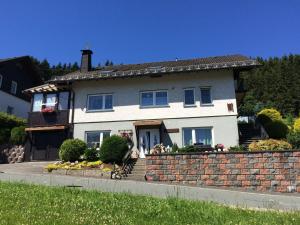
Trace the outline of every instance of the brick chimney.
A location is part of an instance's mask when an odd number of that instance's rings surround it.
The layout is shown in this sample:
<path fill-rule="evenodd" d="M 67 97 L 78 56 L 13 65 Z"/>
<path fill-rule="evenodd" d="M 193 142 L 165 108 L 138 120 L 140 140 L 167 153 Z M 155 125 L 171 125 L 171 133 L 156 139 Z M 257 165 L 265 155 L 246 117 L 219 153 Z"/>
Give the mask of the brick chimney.
<path fill-rule="evenodd" d="M 91 50 L 87 49 L 83 50 L 81 50 L 82 54 L 81 63 L 81 69 L 80 67 L 81 72 L 86 72 L 91 71 L 92 67 L 91 56 L 93 53 Z"/>

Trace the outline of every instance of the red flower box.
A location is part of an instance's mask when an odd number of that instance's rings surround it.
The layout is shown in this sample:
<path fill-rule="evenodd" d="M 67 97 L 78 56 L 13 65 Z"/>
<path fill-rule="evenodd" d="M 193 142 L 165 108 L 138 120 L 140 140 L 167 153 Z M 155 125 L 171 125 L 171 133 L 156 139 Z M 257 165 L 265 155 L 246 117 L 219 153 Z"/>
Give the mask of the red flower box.
<path fill-rule="evenodd" d="M 46 107 L 42 109 L 41 112 L 44 113 L 51 113 L 55 112 L 55 109 L 52 107 Z"/>

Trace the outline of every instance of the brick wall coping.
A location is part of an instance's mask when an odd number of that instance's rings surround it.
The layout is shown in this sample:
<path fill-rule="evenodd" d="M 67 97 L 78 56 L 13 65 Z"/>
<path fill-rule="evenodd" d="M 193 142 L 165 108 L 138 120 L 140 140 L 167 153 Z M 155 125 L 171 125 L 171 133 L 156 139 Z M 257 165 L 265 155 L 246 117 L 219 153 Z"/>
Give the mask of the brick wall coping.
<path fill-rule="evenodd" d="M 267 151 L 241 151 L 223 152 L 191 152 L 173 153 L 169 153 L 151 154 L 146 154 L 146 156 L 160 156 L 177 155 L 201 155 L 218 154 L 250 154 L 267 153 L 281 153 L 296 152 L 300 151 L 300 149 L 292 149 L 294 150 L 274 151 L 271 150 Z"/>

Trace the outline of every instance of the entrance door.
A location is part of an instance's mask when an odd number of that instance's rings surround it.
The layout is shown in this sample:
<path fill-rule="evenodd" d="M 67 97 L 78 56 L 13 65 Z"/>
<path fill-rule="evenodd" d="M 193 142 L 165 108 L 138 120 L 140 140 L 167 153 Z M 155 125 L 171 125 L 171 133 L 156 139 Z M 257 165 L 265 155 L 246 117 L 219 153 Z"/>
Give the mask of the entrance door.
<path fill-rule="evenodd" d="M 145 158 L 145 154 L 149 154 L 151 149 L 155 146 L 155 145 L 160 143 L 160 134 L 159 129 L 140 129 L 139 132 L 139 149 L 140 153 L 139 157 L 141 158 Z"/>

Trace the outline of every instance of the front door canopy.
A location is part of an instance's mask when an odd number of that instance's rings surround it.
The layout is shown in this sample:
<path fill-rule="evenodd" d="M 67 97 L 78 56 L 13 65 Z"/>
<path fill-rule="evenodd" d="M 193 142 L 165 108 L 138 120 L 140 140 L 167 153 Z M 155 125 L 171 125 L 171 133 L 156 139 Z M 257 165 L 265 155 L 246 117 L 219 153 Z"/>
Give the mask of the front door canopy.
<path fill-rule="evenodd" d="M 51 126 L 49 127 L 31 127 L 25 128 L 25 131 L 42 131 L 57 130 L 63 130 L 67 128 L 67 126 Z"/>
<path fill-rule="evenodd" d="M 139 120 L 141 121 L 137 121 L 133 123 L 134 126 L 139 127 L 147 127 L 145 126 L 149 127 L 154 126 L 152 127 L 157 127 L 161 126 L 162 122 L 162 120 Z"/>

